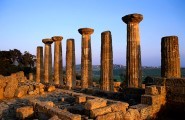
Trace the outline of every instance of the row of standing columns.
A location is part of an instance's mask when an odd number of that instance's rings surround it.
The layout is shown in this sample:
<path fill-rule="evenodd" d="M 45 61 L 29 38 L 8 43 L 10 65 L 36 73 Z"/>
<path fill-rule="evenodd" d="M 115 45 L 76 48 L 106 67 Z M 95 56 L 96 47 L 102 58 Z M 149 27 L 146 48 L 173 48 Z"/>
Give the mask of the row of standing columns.
<path fill-rule="evenodd" d="M 43 64 L 43 48 L 39 46 L 37 48 L 37 60 L 36 65 L 37 63 L 36 74 L 36 82 L 52 83 L 57 84 L 64 84 L 63 81 L 62 48 L 62 44 L 61 42 L 63 38 L 62 36 L 55 36 L 50 39 L 44 39 L 41 41 L 45 44 L 44 59 L 44 67 Z M 139 23 L 143 20 L 143 16 L 140 14 L 130 14 L 122 17 L 123 22 L 127 23 L 127 43 L 126 66 L 126 73 L 127 87 L 136 88 L 141 87 L 142 80 L 141 56 L 140 37 L 139 32 Z M 181 77 L 180 68 L 180 59 L 178 41 L 178 37 L 174 36 L 168 36 L 162 38 L 161 43 L 161 76 L 166 78 L 175 77 Z M 112 36 L 110 31 L 106 31 L 101 33 L 101 64 L 100 89 L 107 91 L 113 91 L 113 61 L 112 40 Z M 92 63 L 91 40 L 91 34 L 93 34 L 94 30 L 90 28 L 82 28 L 77 31 L 82 35 L 81 47 L 82 45 L 81 54 L 81 88 L 87 88 L 92 87 Z M 74 88 L 76 83 L 75 58 L 75 46 L 74 39 L 67 39 L 66 54 L 66 85 L 70 88 Z M 54 41 L 55 45 L 54 52 L 54 79 L 52 79 L 52 56 L 51 45 Z M 44 71 L 44 76 L 42 75 Z"/>

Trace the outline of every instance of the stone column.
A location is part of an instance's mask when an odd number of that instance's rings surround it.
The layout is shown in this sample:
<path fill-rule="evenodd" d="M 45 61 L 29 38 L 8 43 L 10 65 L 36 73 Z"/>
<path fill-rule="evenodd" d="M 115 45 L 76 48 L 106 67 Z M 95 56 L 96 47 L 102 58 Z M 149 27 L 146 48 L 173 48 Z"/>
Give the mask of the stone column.
<path fill-rule="evenodd" d="M 76 73 L 75 58 L 75 46 L 74 39 L 67 39 L 66 54 L 66 77 L 67 85 L 69 88 L 70 89 L 75 87 L 76 85 Z"/>
<path fill-rule="evenodd" d="M 63 71 L 62 56 L 62 49 L 61 40 L 64 38 L 61 36 L 55 36 L 51 38 L 53 39 L 51 40 L 53 40 L 55 44 L 54 51 L 54 84 L 62 84 L 63 86 Z"/>
<path fill-rule="evenodd" d="M 53 40 L 52 40 L 48 38 L 49 39 L 44 39 L 41 41 L 45 44 L 44 59 L 44 83 L 53 83 L 52 74 L 52 58 L 51 45 L 53 42 Z"/>
<path fill-rule="evenodd" d="M 179 52 L 178 37 L 176 36 L 165 36 L 167 37 L 163 37 L 161 41 L 161 77 L 172 78 L 172 77 L 175 78 L 179 78 L 181 77 L 180 58 Z"/>
<path fill-rule="evenodd" d="M 44 75 L 43 77 L 44 72 L 43 61 L 43 47 L 39 46 L 37 48 L 37 53 L 36 66 L 36 82 L 39 82 L 37 83 L 42 82 L 43 82 L 43 79 Z"/>
<path fill-rule="evenodd" d="M 123 17 L 122 16 L 123 23 L 124 21 L 127 25 L 127 48 L 126 65 L 126 79 L 128 83 L 128 87 L 131 87 L 136 88 L 141 87 L 142 80 L 141 69 L 141 57 L 140 44 L 139 27 L 139 23 L 142 21 L 143 17 L 141 14 L 130 14 Z"/>
<path fill-rule="evenodd" d="M 113 91 L 113 59 L 112 42 L 112 38 L 111 33 L 110 31 L 106 31 L 101 33 L 101 72 L 100 70 L 101 75 L 100 86 L 101 84 L 100 88 L 103 90 L 108 91 Z"/>
<path fill-rule="evenodd" d="M 91 35 L 94 31 L 93 29 L 89 28 L 82 28 L 78 30 L 79 32 L 82 36 L 82 44 L 81 59 L 81 82 L 82 88 L 87 88 L 92 86 L 92 57 L 91 53 L 92 55 L 91 50 Z"/>

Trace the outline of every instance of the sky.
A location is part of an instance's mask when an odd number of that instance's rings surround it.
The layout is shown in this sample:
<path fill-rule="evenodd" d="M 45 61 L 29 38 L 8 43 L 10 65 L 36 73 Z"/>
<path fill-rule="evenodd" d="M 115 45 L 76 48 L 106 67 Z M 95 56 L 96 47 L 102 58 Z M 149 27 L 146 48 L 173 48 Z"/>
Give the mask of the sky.
<path fill-rule="evenodd" d="M 63 36 L 62 45 L 63 63 L 65 67 L 66 45 L 66 40 L 73 37 L 75 40 L 76 65 L 81 63 L 81 36 L 78 32 L 78 29 L 88 27 L 94 29 L 94 33 L 91 36 L 92 60 L 94 65 L 99 65 L 100 63 L 101 33 L 108 30 L 111 31 L 113 47 L 113 60 L 114 64 L 119 64 L 126 65 L 126 24 L 121 19 L 123 16 L 134 13 L 142 14 L 144 18 L 139 24 L 140 30 L 141 49 L 142 65 L 145 66 L 161 66 L 161 37 L 175 35 L 179 37 L 179 46 L 181 61 L 181 66 L 185 68 L 185 6 L 185 0 L 0 0 L 0 50 L 19 49 L 21 52 L 28 51 L 32 54 L 36 55 L 36 50 L 37 46 L 44 46 L 41 39 L 50 38 L 53 36 Z M 54 43 L 52 47 L 54 55 Z"/>

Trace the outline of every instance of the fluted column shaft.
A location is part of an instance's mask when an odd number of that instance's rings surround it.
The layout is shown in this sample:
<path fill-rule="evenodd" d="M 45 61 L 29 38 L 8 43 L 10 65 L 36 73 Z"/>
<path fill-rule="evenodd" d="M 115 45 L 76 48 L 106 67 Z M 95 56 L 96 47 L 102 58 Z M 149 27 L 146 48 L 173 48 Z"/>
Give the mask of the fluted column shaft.
<path fill-rule="evenodd" d="M 111 33 L 110 31 L 106 31 L 101 34 L 101 69 L 100 73 L 101 73 L 100 79 L 101 77 L 100 83 L 100 87 L 102 90 L 109 91 L 113 91 L 113 61 L 112 44 L 112 38 Z"/>
<path fill-rule="evenodd" d="M 51 44 L 54 42 L 50 39 L 44 39 L 43 41 L 45 44 L 44 59 L 44 83 L 53 83 L 52 76 L 52 57 Z"/>
<path fill-rule="evenodd" d="M 139 14 L 131 14 L 123 17 L 122 19 L 127 25 L 127 44 L 126 67 L 126 78 L 128 83 L 128 87 L 131 87 L 136 88 L 141 87 L 142 80 L 141 75 L 141 57 L 140 44 L 139 27 L 139 23 L 143 18 L 143 16 Z"/>
<path fill-rule="evenodd" d="M 43 82 L 44 66 L 43 68 L 43 47 L 39 46 L 37 48 L 37 53 L 36 66 L 36 82 L 39 82 L 37 83 L 42 82 Z"/>
<path fill-rule="evenodd" d="M 75 64 L 76 66 L 75 61 L 75 46 L 74 39 L 69 39 L 67 40 L 66 53 L 66 79 L 67 83 L 66 83 L 69 88 L 70 89 L 75 87 L 76 85 L 76 68 Z"/>
<path fill-rule="evenodd" d="M 54 40 L 54 46 L 55 44 L 54 49 L 54 84 L 62 84 L 63 86 L 63 74 L 62 70 L 63 71 L 62 56 L 62 49 L 61 40 L 64 38 L 61 36 L 56 36 L 52 37 L 53 42 Z"/>
<path fill-rule="evenodd" d="M 87 28 L 83 28 L 78 30 L 79 32 L 82 36 L 82 44 L 81 59 L 81 87 L 83 88 L 87 88 L 92 86 L 92 60 L 91 45 L 91 36 L 90 36 L 94 31 L 93 29 Z"/>
<path fill-rule="evenodd" d="M 179 48 L 178 41 L 178 37 L 176 36 L 165 36 L 167 37 L 163 37 L 161 41 L 161 77 L 172 78 L 180 78 L 181 76 L 180 59 Z"/>

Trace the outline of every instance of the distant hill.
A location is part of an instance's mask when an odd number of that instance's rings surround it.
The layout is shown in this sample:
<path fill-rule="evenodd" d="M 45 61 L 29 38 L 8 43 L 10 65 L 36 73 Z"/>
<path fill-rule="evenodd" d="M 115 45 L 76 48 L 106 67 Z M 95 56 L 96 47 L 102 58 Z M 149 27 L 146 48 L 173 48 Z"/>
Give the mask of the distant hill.
<path fill-rule="evenodd" d="M 160 67 L 146 66 L 142 66 L 142 79 L 144 80 L 147 76 L 156 77 L 160 77 L 161 75 L 161 71 Z M 122 81 L 120 77 L 120 73 L 121 74 L 125 75 L 126 71 L 126 66 L 117 64 L 115 64 L 113 65 L 113 69 L 114 79 L 117 81 Z M 93 79 L 95 80 L 99 80 L 100 78 L 100 65 L 93 65 L 92 70 L 93 68 Z M 80 73 L 81 69 L 81 65 L 76 65 L 76 72 Z M 181 71 L 182 77 L 185 77 L 185 68 L 181 68 Z"/>

